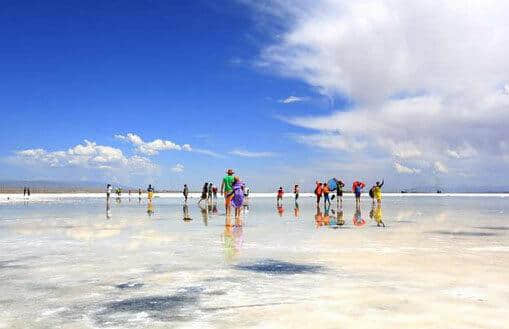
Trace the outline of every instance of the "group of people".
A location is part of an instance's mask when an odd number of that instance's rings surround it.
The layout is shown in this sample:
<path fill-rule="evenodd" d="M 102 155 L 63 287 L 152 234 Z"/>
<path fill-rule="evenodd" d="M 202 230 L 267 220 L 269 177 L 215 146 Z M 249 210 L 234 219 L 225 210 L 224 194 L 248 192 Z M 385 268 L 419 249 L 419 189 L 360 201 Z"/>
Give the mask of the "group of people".
<path fill-rule="evenodd" d="M 329 183 L 316 181 L 316 185 L 314 191 L 316 198 L 316 203 L 319 205 L 323 196 L 324 206 L 330 206 L 332 200 L 336 197 L 340 205 L 342 206 L 345 183 L 341 180 L 334 178 L 327 182 Z M 373 201 L 381 205 L 382 195 L 382 188 L 384 184 L 384 179 L 382 182 L 378 181 L 373 185 L 369 191 L 369 194 Z M 355 181 L 352 185 L 352 191 L 355 195 L 356 205 L 360 205 L 361 196 L 364 188 L 366 187 L 366 183 L 359 181 Z M 283 198 L 285 192 L 283 187 L 279 187 L 276 193 L 276 199 L 278 206 Z M 295 201 L 298 200 L 300 192 L 300 186 L 296 184 L 293 190 Z"/>
<path fill-rule="evenodd" d="M 208 184 L 207 182 L 203 185 L 202 192 L 199 202 L 198 200 L 199 205 L 202 201 L 207 201 L 207 199 L 209 203 L 211 203 L 213 199 L 217 199 L 217 187 L 215 186 L 210 182 Z M 187 186 L 185 183 L 183 193 L 185 198 L 185 202 L 187 202 L 188 195 L 189 191 Z"/>
<path fill-rule="evenodd" d="M 107 184 L 106 187 L 106 193 L 107 201 L 109 202 L 111 195 L 113 192 L 113 187 L 111 184 Z M 154 191 L 154 189 L 150 183 L 147 189 L 148 197 L 148 199 L 151 201 L 153 197 Z M 122 192 L 122 188 L 118 187 L 114 191 L 117 196 L 117 200 L 119 200 L 121 196 Z M 141 201 L 142 192 L 142 190 L 140 187 L 138 190 L 138 196 Z M 129 188 L 128 193 L 130 199 L 131 196 L 131 191 Z"/>

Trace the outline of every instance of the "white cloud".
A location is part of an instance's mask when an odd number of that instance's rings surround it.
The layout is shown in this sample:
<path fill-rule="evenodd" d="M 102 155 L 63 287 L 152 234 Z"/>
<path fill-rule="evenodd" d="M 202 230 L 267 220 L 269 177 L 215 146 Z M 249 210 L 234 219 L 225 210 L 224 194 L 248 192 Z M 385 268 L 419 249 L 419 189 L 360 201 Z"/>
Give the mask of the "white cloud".
<path fill-rule="evenodd" d="M 78 168 L 104 170 L 120 170 L 144 173 L 156 171 L 158 167 L 147 158 L 139 156 L 127 156 L 119 149 L 108 146 L 98 145 L 94 142 L 85 140 L 83 144 L 79 144 L 64 151 L 49 151 L 42 149 L 29 149 L 16 152 L 15 160 L 22 163 L 37 166 L 46 166 L 56 168 L 73 167 Z"/>
<path fill-rule="evenodd" d="M 448 173 L 449 171 L 447 167 L 442 163 L 439 161 L 435 161 L 434 166 L 434 168 L 437 172 L 442 173 Z"/>
<path fill-rule="evenodd" d="M 394 162 L 393 165 L 395 169 L 398 173 L 409 174 L 417 174 L 421 172 L 421 170 L 416 168 L 410 168 L 403 165 L 398 162 Z"/>
<path fill-rule="evenodd" d="M 285 99 L 282 99 L 278 101 L 281 103 L 287 104 L 301 102 L 306 100 L 307 99 L 306 97 L 290 96 Z"/>
<path fill-rule="evenodd" d="M 256 158 L 267 157 L 271 157 L 275 156 L 275 154 L 271 152 L 253 152 L 245 150 L 244 150 L 237 149 L 230 152 L 229 151 L 230 154 L 242 157 Z"/>
<path fill-rule="evenodd" d="M 173 150 L 182 151 L 180 150 L 189 151 L 193 150 L 189 144 L 180 145 L 173 142 L 169 140 L 156 139 L 150 142 L 145 142 L 141 137 L 137 135 L 132 133 L 128 133 L 127 135 L 121 135 L 119 134 L 115 135 L 115 138 L 132 143 L 135 147 L 135 150 L 140 153 L 147 155 L 156 155 L 162 151 Z"/>
<path fill-rule="evenodd" d="M 179 163 L 178 163 L 172 168 L 171 169 L 172 171 L 178 173 L 182 173 L 184 170 L 184 165 L 183 165 Z"/>
<path fill-rule="evenodd" d="M 509 139 L 506 128 L 509 124 L 508 72 L 509 32 L 505 13 L 509 12 L 509 1 L 467 1 L 455 0 L 439 2 L 391 0 L 342 1 L 322 0 L 310 1 L 262 0 L 251 4 L 263 14 L 270 14 L 278 23 L 278 38 L 262 50 L 259 60 L 268 68 L 282 75 L 300 79 L 317 88 L 325 95 L 347 97 L 355 106 L 323 116 L 310 116 L 285 119 L 295 125 L 316 130 L 318 134 L 298 136 L 298 140 L 326 149 L 334 148 L 371 157 L 397 161 L 411 161 L 416 170 L 432 170 L 436 173 L 456 174 L 464 170 L 482 175 L 493 172 L 488 167 L 500 162 L 505 153 L 498 141 Z M 330 133 L 340 131 L 341 138 Z M 393 168 L 403 170 L 401 163 Z M 352 142 L 365 147 L 352 147 Z"/>

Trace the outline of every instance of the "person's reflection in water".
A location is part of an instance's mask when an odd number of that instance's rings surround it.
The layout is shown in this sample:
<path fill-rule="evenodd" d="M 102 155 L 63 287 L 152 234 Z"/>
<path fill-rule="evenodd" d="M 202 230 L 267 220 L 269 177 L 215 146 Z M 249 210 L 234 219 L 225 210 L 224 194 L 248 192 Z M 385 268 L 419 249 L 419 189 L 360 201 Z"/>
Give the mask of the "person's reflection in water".
<path fill-rule="evenodd" d="M 233 227 L 231 223 L 231 215 L 229 211 L 226 215 L 225 224 L 225 228 L 223 236 L 225 258 L 227 262 L 232 261 L 236 253 L 235 246 L 233 231 Z"/>
<path fill-rule="evenodd" d="M 111 217 L 111 208 L 110 201 L 111 200 L 107 199 L 106 208 L 106 219 L 110 219 Z"/>
<path fill-rule="evenodd" d="M 153 201 L 149 199 L 147 206 L 147 213 L 149 216 L 150 218 L 153 215 L 154 211 L 154 207 L 152 202 Z"/>
<path fill-rule="evenodd" d="M 360 203 L 356 204 L 356 210 L 353 217 L 353 224 L 356 226 L 360 227 L 364 225 L 365 225 L 366 222 L 362 217 Z"/>
<path fill-rule="evenodd" d="M 316 229 L 324 225 L 323 222 L 323 215 L 320 207 L 318 202 L 317 204 L 315 218 Z"/>
<path fill-rule="evenodd" d="M 209 207 L 208 205 L 202 206 L 200 203 L 199 205 L 203 221 L 205 226 L 209 225 L 208 224 L 209 211 Z"/>
<path fill-rule="evenodd" d="M 337 225 L 339 226 L 343 226 L 345 223 L 343 209 L 342 207 L 338 207 L 336 216 L 337 220 Z"/>
<path fill-rule="evenodd" d="M 300 211 L 298 202 L 296 201 L 294 205 L 294 215 L 296 219 L 298 219 L 300 215 Z"/>
<path fill-rule="evenodd" d="M 330 207 L 330 203 L 329 201 L 329 206 L 326 206 L 324 207 L 323 222 L 324 225 L 329 225 L 330 223 L 330 217 L 329 213 Z"/>
<path fill-rule="evenodd" d="M 189 214 L 189 209 L 187 204 L 184 204 L 183 207 L 183 220 L 186 221 L 191 221 L 192 219 Z"/>
<path fill-rule="evenodd" d="M 282 204 L 283 203 L 277 203 L 277 211 L 280 217 L 282 217 L 284 212 L 284 208 Z"/>
<path fill-rule="evenodd" d="M 385 227 L 385 225 L 382 219 L 382 212 L 381 203 L 379 203 L 374 210 L 374 216 L 373 216 L 375 221 L 377 222 L 377 226 L 380 227 Z"/>

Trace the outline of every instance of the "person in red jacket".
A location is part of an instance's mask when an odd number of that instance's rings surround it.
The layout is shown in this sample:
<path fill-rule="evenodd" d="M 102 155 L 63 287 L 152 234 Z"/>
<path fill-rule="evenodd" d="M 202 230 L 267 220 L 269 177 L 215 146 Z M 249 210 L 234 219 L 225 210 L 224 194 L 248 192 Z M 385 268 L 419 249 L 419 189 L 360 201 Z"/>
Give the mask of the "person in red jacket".
<path fill-rule="evenodd" d="M 316 187 L 314 192 L 316 196 L 317 204 L 318 205 L 320 204 L 320 200 L 323 192 L 323 187 L 321 182 L 316 181 Z"/>

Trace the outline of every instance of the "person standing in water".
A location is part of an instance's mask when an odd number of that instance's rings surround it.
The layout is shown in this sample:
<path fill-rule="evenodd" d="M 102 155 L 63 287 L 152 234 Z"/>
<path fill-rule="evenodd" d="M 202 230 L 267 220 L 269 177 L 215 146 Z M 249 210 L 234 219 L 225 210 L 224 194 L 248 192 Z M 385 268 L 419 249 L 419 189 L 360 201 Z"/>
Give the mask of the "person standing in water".
<path fill-rule="evenodd" d="M 27 196 L 30 197 L 31 191 L 30 193 L 30 189 L 31 188 L 27 187 Z"/>
<path fill-rule="evenodd" d="M 234 175 L 233 177 L 234 172 L 231 168 L 227 170 L 227 174 L 223 179 L 221 185 L 220 192 L 223 197 L 224 194 L 225 202 L 226 214 L 229 215 L 231 210 L 231 201 L 234 195 L 233 191 Z"/>
<path fill-rule="evenodd" d="M 151 202 L 153 197 L 154 191 L 154 189 L 150 183 L 147 189 L 148 197 L 149 202 L 150 200 Z"/>
<path fill-rule="evenodd" d="M 382 182 L 377 181 L 375 186 L 373 187 L 373 191 L 374 199 L 376 199 L 378 207 L 379 206 L 381 206 L 382 195 L 382 191 L 381 189 L 384 184 L 384 180 L 382 180 Z"/>
<path fill-rule="evenodd" d="M 314 192 L 316 196 L 317 204 L 318 205 L 320 204 L 320 200 L 322 195 L 323 190 L 322 189 L 322 183 L 316 181 L 316 187 Z"/>
<path fill-rule="evenodd" d="M 107 201 L 109 204 L 110 196 L 112 191 L 112 187 L 111 184 L 107 184 L 106 189 L 106 193 Z"/>
<path fill-rule="evenodd" d="M 216 186 L 213 186 L 212 191 L 213 193 L 213 197 L 216 201 L 217 199 L 217 192 L 218 190 Z"/>
<path fill-rule="evenodd" d="M 327 184 L 328 183 L 323 183 L 322 191 L 324 198 L 324 206 L 327 210 L 327 206 L 331 206 L 330 205 L 331 203 L 329 197 L 330 190 Z M 327 204 L 328 202 L 328 205 Z"/>
<path fill-rule="evenodd" d="M 202 191 L 200 199 L 198 202 L 198 204 L 201 204 L 202 201 L 207 200 L 208 190 L 208 184 L 209 183 L 205 182 L 202 188 Z"/>
<path fill-rule="evenodd" d="M 187 184 L 184 184 L 183 193 L 185 199 L 185 203 L 187 203 L 189 190 Z"/>
<path fill-rule="evenodd" d="M 299 185 L 296 184 L 294 187 L 294 190 L 295 202 L 297 202 L 299 197 L 300 189 Z"/>
<path fill-rule="evenodd" d="M 343 189 L 345 185 L 342 180 L 338 180 L 334 178 L 334 179 L 336 182 L 336 194 L 338 205 L 338 206 L 342 208 L 343 204 Z"/>
<path fill-rule="evenodd" d="M 23 193 L 24 198 L 25 197 L 27 192 L 27 188 L 25 187 L 24 186 Z"/>
<path fill-rule="evenodd" d="M 362 190 L 365 186 L 365 183 L 357 181 L 355 181 L 352 186 L 352 190 L 355 195 L 356 204 L 356 208 L 358 206 L 360 206 L 360 201 Z"/>
<path fill-rule="evenodd" d="M 213 185 L 210 181 L 208 185 L 207 194 L 208 202 L 211 203 L 212 203 L 213 195 Z"/>
<path fill-rule="evenodd" d="M 233 197 L 230 203 L 234 206 L 235 210 L 235 218 L 238 219 L 240 218 L 240 214 L 244 201 L 244 191 L 245 185 L 242 181 L 241 183 L 239 176 L 235 176 L 234 178 L 234 182 L 232 186 L 233 190 Z"/>
<path fill-rule="evenodd" d="M 279 202 L 282 201 L 283 195 L 284 195 L 284 191 L 282 187 L 279 187 L 278 191 L 277 192 L 277 203 L 279 206 Z"/>

